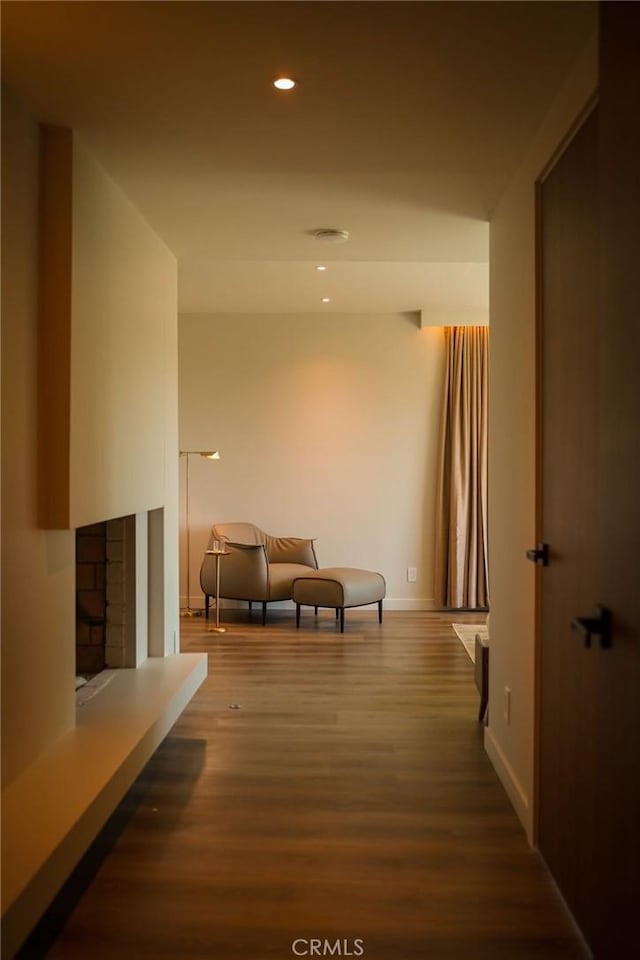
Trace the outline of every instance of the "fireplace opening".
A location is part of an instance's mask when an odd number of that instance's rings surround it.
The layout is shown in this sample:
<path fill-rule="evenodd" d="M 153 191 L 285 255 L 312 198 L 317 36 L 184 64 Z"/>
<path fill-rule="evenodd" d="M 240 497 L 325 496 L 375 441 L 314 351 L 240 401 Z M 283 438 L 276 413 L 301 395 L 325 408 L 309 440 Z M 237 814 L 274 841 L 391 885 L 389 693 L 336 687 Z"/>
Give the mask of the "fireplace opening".
<path fill-rule="evenodd" d="M 76 676 L 87 680 L 107 669 L 128 666 L 131 639 L 135 642 L 135 516 L 129 516 L 97 523 L 76 529 Z"/>
<path fill-rule="evenodd" d="M 106 596 L 107 543 L 106 538 L 106 522 L 102 522 L 76 529 L 76 676 L 87 678 L 104 670 L 106 665 L 105 650 L 107 601 Z"/>

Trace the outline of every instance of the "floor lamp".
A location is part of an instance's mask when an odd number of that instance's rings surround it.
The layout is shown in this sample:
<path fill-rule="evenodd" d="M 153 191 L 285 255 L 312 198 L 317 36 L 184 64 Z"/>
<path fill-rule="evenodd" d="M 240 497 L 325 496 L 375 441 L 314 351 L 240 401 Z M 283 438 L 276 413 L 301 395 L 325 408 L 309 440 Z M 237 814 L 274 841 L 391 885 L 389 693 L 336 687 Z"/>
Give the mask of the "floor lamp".
<path fill-rule="evenodd" d="M 180 450 L 178 455 L 186 458 L 186 528 L 187 550 L 187 605 L 185 610 L 183 611 L 182 616 L 191 617 L 199 615 L 201 611 L 193 611 L 190 606 L 190 534 L 189 511 L 189 466 L 190 456 L 195 455 L 211 460 L 220 460 L 220 455 L 218 451 Z"/>

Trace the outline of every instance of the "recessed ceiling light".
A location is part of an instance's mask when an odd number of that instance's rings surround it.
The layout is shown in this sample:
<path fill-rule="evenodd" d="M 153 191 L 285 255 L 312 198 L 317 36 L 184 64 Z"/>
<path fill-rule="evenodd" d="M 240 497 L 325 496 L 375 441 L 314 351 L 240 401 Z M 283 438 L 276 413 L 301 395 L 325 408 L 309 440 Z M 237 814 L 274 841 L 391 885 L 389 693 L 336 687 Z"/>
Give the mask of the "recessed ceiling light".
<path fill-rule="evenodd" d="M 318 271 L 326 271 L 327 269 L 328 268 L 324 265 L 317 265 L 315 269 Z"/>
<path fill-rule="evenodd" d="M 293 89 L 296 85 L 296 81 L 291 78 L 285 77 L 280 77 L 273 81 L 273 86 L 280 90 L 289 90 Z"/>
<path fill-rule="evenodd" d="M 321 302 L 325 303 L 329 303 L 330 302 L 330 298 L 328 297 L 324 297 Z"/>

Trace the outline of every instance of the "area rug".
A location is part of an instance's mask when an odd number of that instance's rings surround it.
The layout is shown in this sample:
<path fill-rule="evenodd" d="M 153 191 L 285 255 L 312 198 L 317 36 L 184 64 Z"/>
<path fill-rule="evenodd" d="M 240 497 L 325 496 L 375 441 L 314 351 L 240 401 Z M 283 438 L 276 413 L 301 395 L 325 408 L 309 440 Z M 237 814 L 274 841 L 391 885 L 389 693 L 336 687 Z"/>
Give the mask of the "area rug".
<path fill-rule="evenodd" d="M 466 624 L 454 623 L 452 625 L 453 629 L 462 643 L 471 660 L 475 663 L 475 638 L 478 634 L 483 640 L 488 641 L 488 630 L 485 624 Z"/>

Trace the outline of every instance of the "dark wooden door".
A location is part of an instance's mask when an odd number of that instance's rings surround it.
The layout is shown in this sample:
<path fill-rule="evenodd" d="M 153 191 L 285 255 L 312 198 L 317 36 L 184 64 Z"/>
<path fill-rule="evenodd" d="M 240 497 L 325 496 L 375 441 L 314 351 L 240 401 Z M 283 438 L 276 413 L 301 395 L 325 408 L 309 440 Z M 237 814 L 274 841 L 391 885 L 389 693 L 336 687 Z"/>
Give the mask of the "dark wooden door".
<path fill-rule="evenodd" d="M 598 350 L 597 201 L 597 114 L 594 110 L 541 185 L 542 318 L 542 446 L 543 468 L 542 503 L 542 538 L 550 547 L 549 566 L 542 571 L 539 800 L 538 845 L 577 918 L 587 914 L 591 895 L 592 847 L 595 831 L 593 802 L 598 774 L 592 732 L 597 722 L 597 696 L 599 649 L 587 650 L 571 628 L 572 619 L 593 607 L 596 590 L 597 492 L 592 470 L 597 460 Z"/>
<path fill-rule="evenodd" d="M 612 2 L 601 7 L 601 90 L 598 108 L 587 118 L 540 187 L 541 266 L 541 429 L 542 483 L 541 538 L 550 545 L 549 565 L 540 575 L 538 845 L 596 958 L 626 956 L 640 944 L 635 915 L 640 895 L 640 449 L 640 303 L 637 261 L 640 248 L 640 139 L 638 127 L 638 12 Z M 596 619 L 597 604 L 612 612 L 611 647 L 604 647 L 595 633 L 587 647 L 584 634 L 571 628 L 572 621 Z"/>
<path fill-rule="evenodd" d="M 598 168 L 600 265 L 598 468 L 598 555 L 596 599 L 611 609 L 613 616 L 612 649 L 601 653 L 598 681 L 598 720 L 595 744 L 598 773 L 595 862 L 599 875 L 598 887 L 605 909 L 596 909 L 589 925 L 597 957 L 622 957 L 640 953 L 638 910 L 640 898 L 640 116 L 640 4 L 609 2 L 601 4 L 599 160 Z"/>

